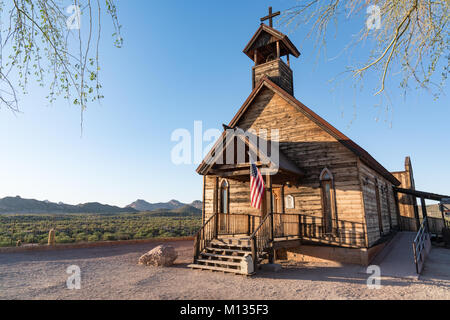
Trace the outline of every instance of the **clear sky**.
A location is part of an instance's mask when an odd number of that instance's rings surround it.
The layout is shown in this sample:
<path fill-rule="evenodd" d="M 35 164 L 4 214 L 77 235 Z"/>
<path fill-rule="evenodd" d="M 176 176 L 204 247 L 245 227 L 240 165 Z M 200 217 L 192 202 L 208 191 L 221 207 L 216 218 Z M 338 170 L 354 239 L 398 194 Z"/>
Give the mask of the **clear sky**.
<path fill-rule="evenodd" d="M 114 48 L 110 37 L 111 29 L 106 21 L 101 46 L 102 83 L 105 99 L 99 104 L 93 103 L 84 114 L 84 132 L 80 139 L 79 110 L 62 99 L 49 106 L 45 91 L 34 85 L 29 86 L 29 93 L 20 97 L 21 113 L 14 115 L 4 108 L 0 109 L 0 197 L 19 195 L 26 198 L 64 202 L 73 204 L 93 201 L 124 206 L 139 198 L 154 202 L 177 199 L 186 203 L 202 197 L 202 178 L 195 173 L 196 165 L 173 165 L 170 152 L 176 143 L 170 140 L 173 130 L 184 128 L 192 132 L 196 120 L 202 121 L 203 129 L 220 128 L 222 123 L 228 123 L 251 92 L 251 60 L 241 52 L 259 25 L 259 18 L 267 14 L 269 4 L 276 10 L 284 10 L 295 4 L 294 0 L 272 1 L 259 0 L 231 1 L 196 0 L 192 1 L 132 1 L 118 2 L 119 16 L 123 29 L 124 45 L 122 49 Z M 339 53 L 365 23 L 363 18 L 343 23 L 336 38 L 329 38 L 328 57 L 318 59 L 311 40 L 303 40 L 307 29 L 301 26 L 295 30 L 280 27 L 300 49 L 302 57 L 290 60 L 294 75 L 296 98 L 312 109 L 363 147 L 390 171 L 402 170 L 405 156 L 411 155 L 418 190 L 450 194 L 449 139 L 450 99 L 444 95 L 436 102 L 427 92 L 411 89 L 404 98 L 398 87 L 401 75 L 395 74 L 388 90 L 393 108 L 386 111 L 379 98 L 372 96 L 378 79 L 369 77 L 362 91 L 354 88 L 351 81 L 341 82 L 337 90 L 328 82 L 354 61 L 365 60 L 366 47 L 357 48 L 352 56 Z"/>

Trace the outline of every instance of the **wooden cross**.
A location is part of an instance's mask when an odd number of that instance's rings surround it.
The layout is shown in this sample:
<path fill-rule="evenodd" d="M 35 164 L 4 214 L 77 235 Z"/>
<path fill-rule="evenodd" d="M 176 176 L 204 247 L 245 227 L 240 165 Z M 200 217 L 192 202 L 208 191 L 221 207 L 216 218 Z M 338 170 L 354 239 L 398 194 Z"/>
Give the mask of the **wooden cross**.
<path fill-rule="evenodd" d="M 272 7 L 269 7 L 269 15 L 265 17 L 261 18 L 261 22 L 263 22 L 267 20 L 269 20 L 269 26 L 272 27 L 273 27 L 273 18 L 280 15 L 280 11 L 273 13 L 272 12 Z"/>

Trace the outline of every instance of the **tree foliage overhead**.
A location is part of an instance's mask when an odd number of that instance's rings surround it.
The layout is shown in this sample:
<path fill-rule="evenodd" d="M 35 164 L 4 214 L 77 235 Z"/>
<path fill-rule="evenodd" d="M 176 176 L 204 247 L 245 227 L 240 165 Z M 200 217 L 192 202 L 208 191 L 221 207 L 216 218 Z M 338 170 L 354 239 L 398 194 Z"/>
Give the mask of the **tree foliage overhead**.
<path fill-rule="evenodd" d="M 307 36 L 316 38 L 316 44 L 319 49 L 325 49 L 330 24 L 338 25 L 339 18 L 344 17 L 349 18 L 368 13 L 368 20 L 379 14 L 379 25 L 375 28 L 368 28 L 366 24 L 361 25 L 361 30 L 353 43 L 349 44 L 346 49 L 362 44 L 368 40 L 374 42 L 374 48 L 364 63 L 349 68 L 352 73 L 358 80 L 363 78 L 368 71 L 372 70 L 378 74 L 379 84 L 375 94 L 379 94 L 385 90 L 386 78 L 392 75 L 392 69 L 394 65 L 400 66 L 403 75 L 400 86 L 406 89 L 410 84 L 415 82 L 418 86 L 431 92 L 437 97 L 442 91 L 450 69 L 450 28 L 448 28 L 450 2 L 445 0 L 302 0 L 294 7 L 284 12 L 281 22 L 286 25 L 301 25 L 308 24 L 312 26 Z"/>
<path fill-rule="evenodd" d="M 61 95 L 80 106 L 82 112 L 86 107 L 87 103 L 101 98 L 99 76 L 100 67 L 99 62 L 99 46 L 102 30 L 102 19 L 104 13 L 112 19 L 113 26 L 115 31 L 113 35 L 114 43 L 117 47 L 121 47 L 122 41 L 116 7 L 114 0 L 75 0 L 71 1 L 53 0 L 0 0 L 0 108 L 5 107 L 14 111 L 19 111 L 18 96 L 19 91 L 26 93 L 27 87 L 30 80 L 35 80 L 42 86 L 49 85 L 49 91 L 48 98 L 51 103 L 56 97 Z"/>

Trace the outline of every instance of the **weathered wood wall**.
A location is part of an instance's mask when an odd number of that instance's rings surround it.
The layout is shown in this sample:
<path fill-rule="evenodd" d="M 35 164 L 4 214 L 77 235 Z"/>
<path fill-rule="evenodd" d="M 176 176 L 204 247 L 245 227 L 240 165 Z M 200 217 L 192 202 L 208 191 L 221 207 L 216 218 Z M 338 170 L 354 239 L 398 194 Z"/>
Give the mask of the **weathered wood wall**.
<path fill-rule="evenodd" d="M 417 201 L 416 198 L 410 195 L 402 194 L 398 194 L 399 211 L 401 216 L 410 219 L 402 219 L 402 230 L 409 231 L 417 231 L 417 225 L 415 221 L 416 215 L 418 215 Z M 415 185 L 410 157 L 406 157 L 405 162 L 405 171 L 395 172 L 391 173 L 401 182 L 400 188 L 409 189 L 415 190 Z M 409 223 L 413 220 L 413 223 Z"/>
<path fill-rule="evenodd" d="M 395 229 L 398 225 L 395 203 L 392 187 L 392 184 L 372 169 L 361 162 L 359 164 L 359 171 L 361 182 L 363 196 L 368 242 L 370 246 L 380 239 L 381 236 L 388 233 L 393 229 Z M 379 219 L 376 194 L 376 183 L 378 184 L 378 188 L 381 213 L 383 234 L 381 234 L 379 226 Z"/>
<path fill-rule="evenodd" d="M 295 209 L 286 209 L 286 212 L 299 213 L 322 217 L 322 200 L 319 176 L 324 168 L 328 168 L 333 175 L 336 197 L 338 219 L 364 224 L 363 206 L 357 164 L 357 157 L 333 137 L 289 103 L 269 89 L 263 89 L 242 117 L 237 125 L 244 130 L 253 129 L 257 131 L 263 129 L 267 130 L 270 139 L 270 129 L 278 129 L 280 138 L 280 150 L 307 173 L 297 184 L 293 180 L 291 188 L 285 187 L 284 195 L 293 195 L 295 200 Z M 357 231 L 364 232 L 360 224 Z"/>
<path fill-rule="evenodd" d="M 267 130 L 267 138 L 271 140 L 271 130 L 276 129 L 279 133 L 281 151 L 307 173 L 300 181 L 291 180 L 291 186 L 284 185 L 284 196 L 291 195 L 295 198 L 295 209 L 285 209 L 285 213 L 299 213 L 317 217 L 316 222 L 323 218 L 322 195 L 320 184 L 320 175 L 324 168 L 328 168 L 333 176 L 337 218 L 344 221 L 339 226 L 341 236 L 347 239 L 363 235 L 363 239 L 358 239 L 358 243 L 373 245 L 380 237 L 374 184 L 376 178 L 380 186 L 380 197 L 383 227 L 385 234 L 398 225 L 394 198 L 391 183 L 359 160 L 357 156 L 324 130 L 307 116 L 269 89 L 262 89 L 236 125 L 244 130 L 254 129 L 258 135 L 259 130 Z M 230 213 L 248 213 L 258 215 L 260 211 L 250 207 L 249 182 L 243 182 L 228 180 L 230 185 Z M 216 183 L 219 187 L 221 178 L 208 176 L 205 182 L 205 213 L 207 217 L 213 213 L 215 208 L 213 203 L 219 201 L 219 195 L 214 196 L 214 187 Z M 367 179 L 369 183 L 361 183 Z"/>
<path fill-rule="evenodd" d="M 261 79 L 265 76 L 267 76 L 274 82 L 282 88 L 287 92 L 293 95 L 293 74 L 291 69 L 280 59 L 278 59 L 253 67 L 253 87 L 255 87 Z"/>
<path fill-rule="evenodd" d="M 250 204 L 250 189 L 249 182 L 242 182 L 234 180 L 228 179 L 229 187 L 229 206 L 231 214 L 236 213 L 234 214 L 243 213 L 248 214 L 259 215 L 260 211 L 251 207 Z M 223 178 L 212 176 L 207 176 L 205 184 L 205 216 L 207 220 L 215 211 L 215 206 L 214 202 L 215 200 L 214 191 L 215 181 L 218 180 L 218 187 L 220 187 Z M 221 198 L 220 192 L 218 192 L 216 202 L 220 203 Z"/>

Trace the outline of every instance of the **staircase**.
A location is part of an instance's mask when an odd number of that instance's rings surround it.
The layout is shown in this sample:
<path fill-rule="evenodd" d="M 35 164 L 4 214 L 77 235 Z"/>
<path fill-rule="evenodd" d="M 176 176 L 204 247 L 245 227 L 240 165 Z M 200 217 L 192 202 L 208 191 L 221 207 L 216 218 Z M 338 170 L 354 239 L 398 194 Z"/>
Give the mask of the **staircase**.
<path fill-rule="evenodd" d="M 214 213 L 203 225 L 196 235 L 194 242 L 194 263 L 187 266 L 193 269 L 227 272 L 230 273 L 246 275 L 252 275 L 263 261 L 269 257 L 268 253 L 271 249 L 273 240 L 272 215 L 268 214 L 254 230 L 250 236 L 244 236 L 238 235 L 230 236 L 220 235 L 218 227 L 218 214 Z M 249 234 L 251 230 L 247 230 Z"/>
<path fill-rule="evenodd" d="M 231 237 L 227 238 L 213 239 L 208 246 L 203 249 L 198 259 L 196 259 L 195 263 L 188 266 L 193 269 L 216 271 L 246 275 L 251 275 L 242 269 L 241 265 L 246 254 L 251 255 L 251 244 L 249 238 L 240 238 Z"/>

